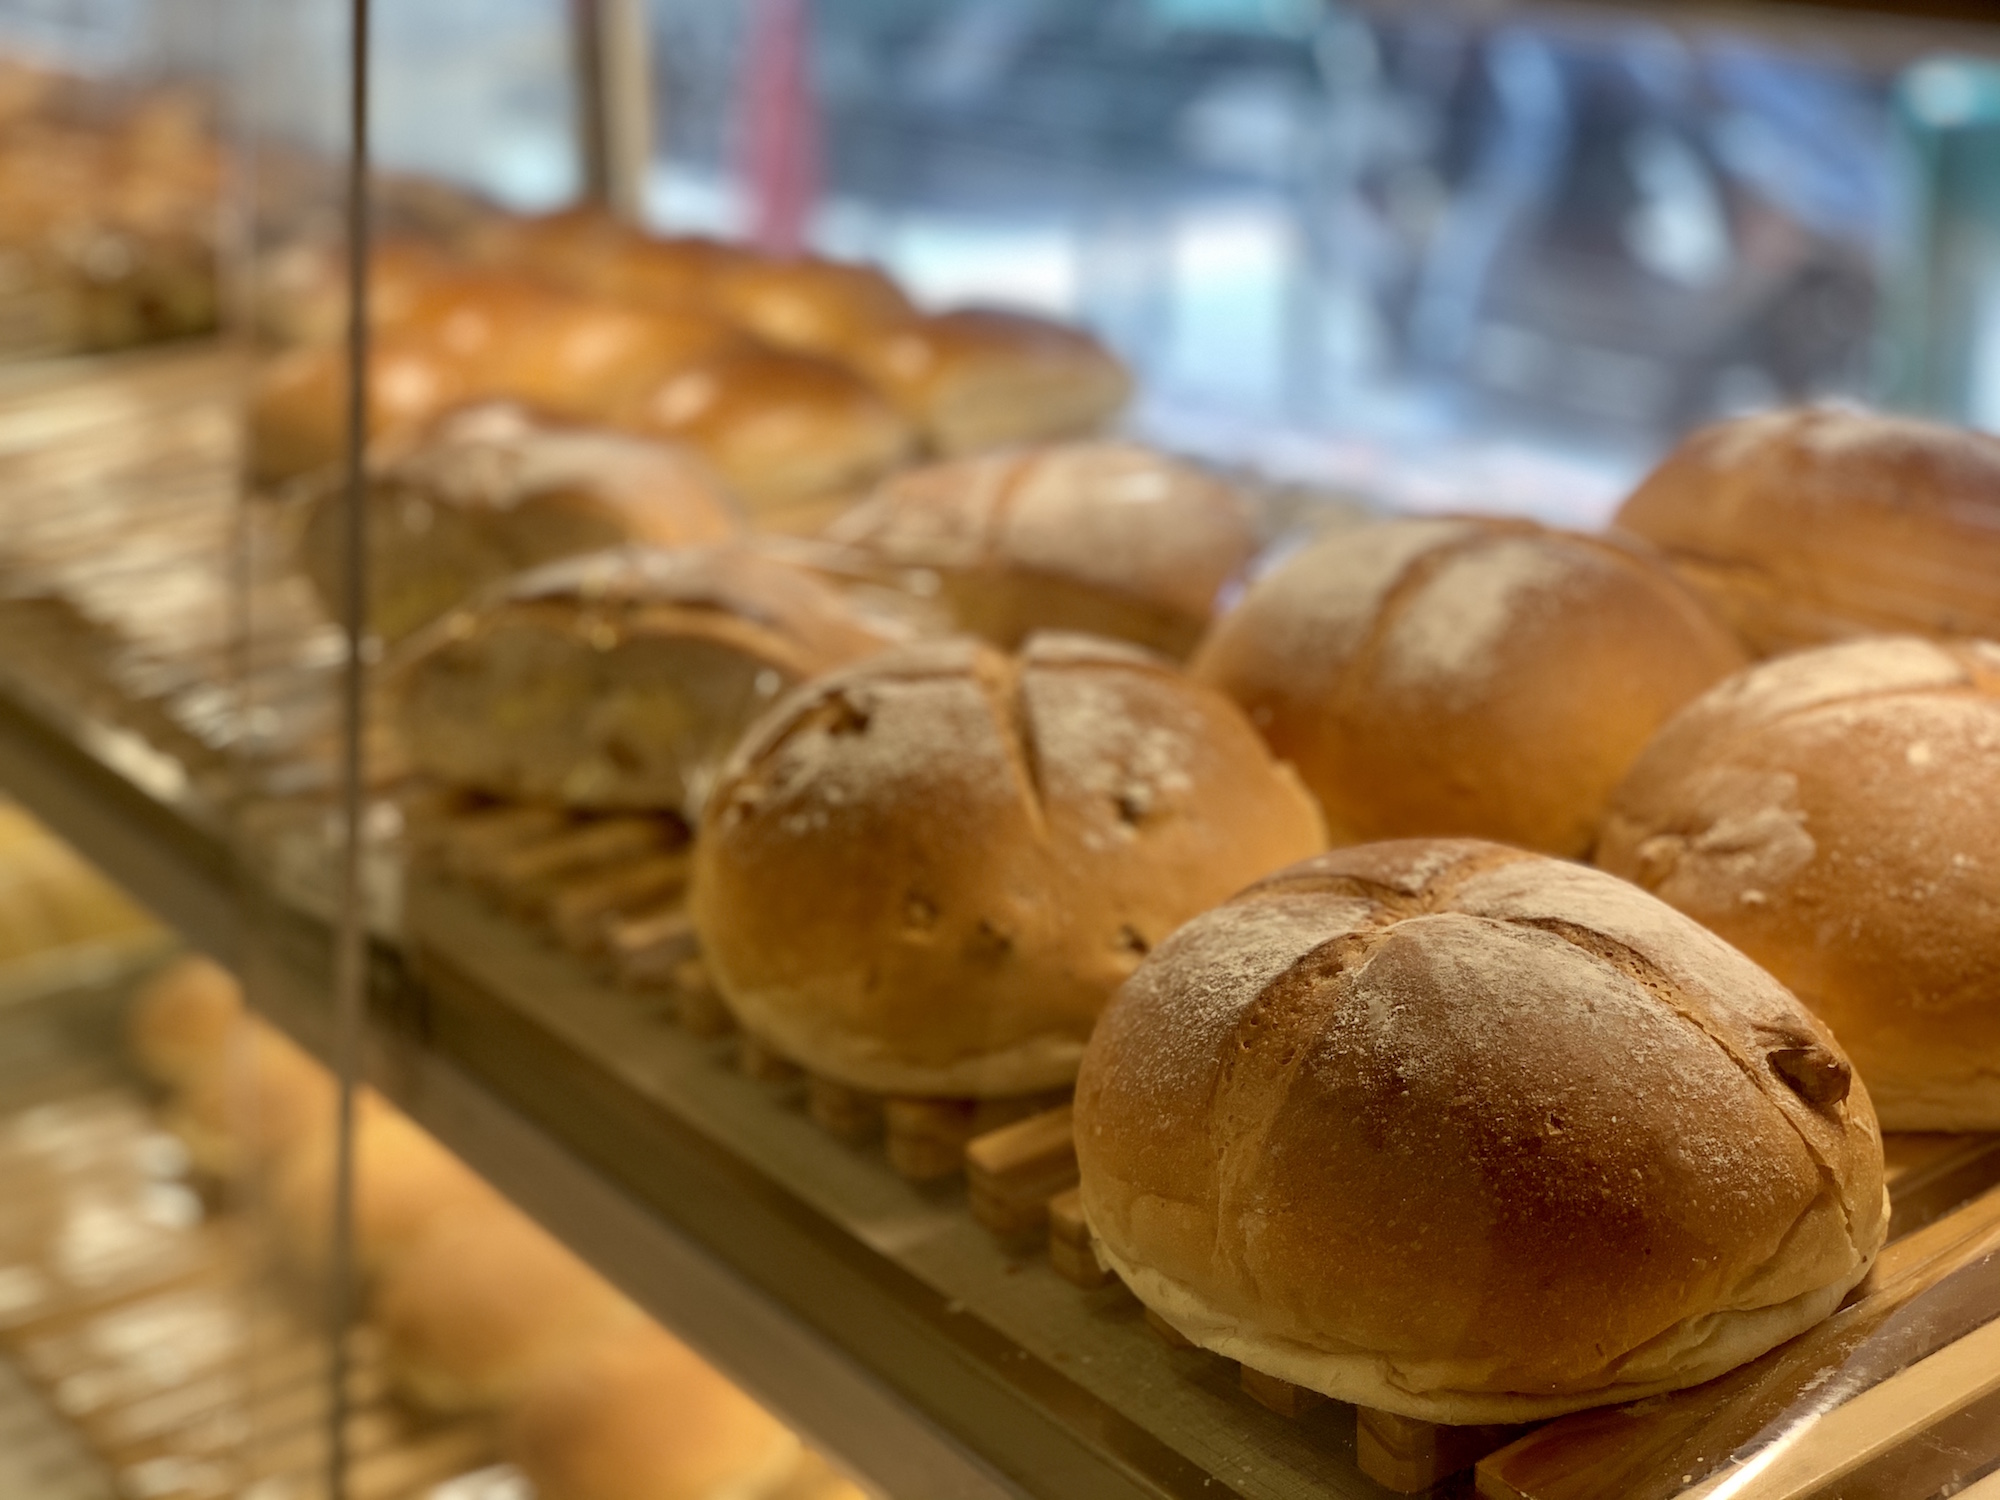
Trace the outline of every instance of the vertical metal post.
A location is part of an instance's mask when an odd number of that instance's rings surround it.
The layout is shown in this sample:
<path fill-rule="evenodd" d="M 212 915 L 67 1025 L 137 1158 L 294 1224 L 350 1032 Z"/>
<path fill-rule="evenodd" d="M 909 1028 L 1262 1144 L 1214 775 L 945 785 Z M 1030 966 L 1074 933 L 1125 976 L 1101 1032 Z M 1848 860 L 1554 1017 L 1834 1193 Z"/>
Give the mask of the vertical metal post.
<path fill-rule="evenodd" d="M 337 1078 L 336 1165 L 331 1233 L 328 1490 L 330 1500 L 346 1500 L 349 1463 L 350 1332 L 356 1315 L 352 1254 L 355 1101 L 366 999 L 368 933 L 362 884 L 366 802 L 364 732 L 368 579 L 364 499 L 368 419 L 370 192 L 369 96 L 370 0 L 351 0 L 350 157 L 347 184 L 348 276 L 346 484 L 344 525 L 345 571 L 341 613 L 345 657 L 341 681 L 339 904 L 333 968 L 334 1056 Z"/>
<path fill-rule="evenodd" d="M 645 0 L 571 0 L 572 36 L 578 135 L 585 197 L 630 222 L 641 222 L 645 211 L 645 190 L 652 152 L 652 74 Z"/>

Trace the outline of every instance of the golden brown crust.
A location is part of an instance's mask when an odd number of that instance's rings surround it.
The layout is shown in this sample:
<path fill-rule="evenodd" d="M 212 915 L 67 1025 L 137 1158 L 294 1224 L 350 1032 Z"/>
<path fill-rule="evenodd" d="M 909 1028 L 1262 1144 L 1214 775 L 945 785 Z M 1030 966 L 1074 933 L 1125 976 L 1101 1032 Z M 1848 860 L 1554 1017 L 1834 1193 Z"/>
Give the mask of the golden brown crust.
<path fill-rule="evenodd" d="M 865 382 L 840 365 L 809 356 L 766 350 L 745 350 L 686 368 L 656 383 L 617 408 L 617 421 L 633 430 L 685 442 L 700 450 L 755 514 L 778 510 L 811 498 L 868 484 L 906 458 L 916 442 L 912 427 Z"/>
<path fill-rule="evenodd" d="M 531 1481 L 540 1500 L 766 1500 L 783 1492 L 805 1457 L 795 1436 L 665 1331 L 649 1327 L 606 1342 L 537 1382 L 505 1416 L 501 1449 Z"/>
<path fill-rule="evenodd" d="M 1822 1317 L 1865 1271 L 1885 1233 L 1880 1141 L 1867 1097 L 1827 1029 L 1754 964 L 1663 904 L 1594 870 L 1473 841 L 1416 840 L 1335 851 L 1282 872 L 1184 927 L 1126 985 L 1093 1037 L 1077 1090 L 1077 1137 L 1085 1208 L 1095 1235 L 1143 1296 L 1192 1338 L 1263 1370 L 1359 1403 L 1445 1422 L 1517 1421 L 1703 1381 Z"/>
<path fill-rule="evenodd" d="M 1143 653 L 1083 637 L 1040 636 L 1015 659 L 965 638 L 902 648 L 811 685 L 764 719 L 733 756 L 710 801 L 697 846 L 692 912 L 717 983 L 747 1029 L 815 1071 L 859 1088 L 944 1096 L 1016 1095 L 1067 1083 L 1097 1011 L 1146 950 L 1193 913 L 1258 875 L 1321 846 L 1322 831 L 1309 799 L 1228 703 Z"/>
<path fill-rule="evenodd" d="M 1655 543 L 1713 600 L 1759 655 L 1876 631 L 1914 631 L 1935 635 L 2000 636 L 2000 437 L 1930 422 L 1834 407 L 1783 410 L 1717 424 L 1689 436 L 1640 486 L 1620 510 L 1616 524 Z"/>
<path fill-rule="evenodd" d="M 525 1216 L 499 1202 L 441 1215 L 390 1265 L 374 1300 L 373 1319 L 382 1334 L 389 1375 L 404 1392 L 434 1411 L 492 1410 L 516 1400 L 537 1381 L 602 1341 L 646 1325 L 643 1313 Z"/>
<path fill-rule="evenodd" d="M 552 423 L 510 403 L 493 403 L 452 412 L 395 459 L 376 465 L 368 486 L 370 626 L 391 640 L 402 636 L 505 577 L 563 557 L 628 543 L 667 547 L 715 544 L 736 537 L 743 525 L 732 498 L 700 459 L 688 451 L 622 433 Z M 301 565 L 331 613 L 337 614 L 345 542 L 341 530 L 346 486 L 330 474 L 313 489 L 299 550 Z"/>
<path fill-rule="evenodd" d="M 1335 843 L 1408 836 L 1478 836 L 1575 857 L 1589 850 L 1606 798 L 1653 732 L 1681 704 L 1744 662 L 1728 630 L 1664 566 L 1635 547 L 1511 520 L 1399 520 L 1342 531 L 1292 559 L 1256 584 L 1199 648 L 1190 670 L 1238 700 L 1280 756 L 1293 762 L 1323 805 Z"/>
<path fill-rule="evenodd" d="M 442 619 L 412 638 L 394 666 L 399 719 L 414 763 L 443 781 L 510 798 L 594 808 L 661 809 L 697 817 L 715 769 L 751 720 L 796 683 L 879 650 L 888 642 L 832 589 L 799 569 L 740 547 L 659 552 L 628 547 L 559 562 L 518 577 L 501 592 Z"/>
<path fill-rule="evenodd" d="M 894 282 L 875 266 L 834 261 L 814 256 L 782 257 L 743 255 L 715 275 L 714 290 L 717 309 L 776 347 L 843 360 L 851 360 L 855 351 L 918 318 L 917 310 Z"/>
<path fill-rule="evenodd" d="M 335 1087 L 331 1075 L 302 1050 L 264 1022 L 248 1017 L 232 1029 L 220 1056 L 189 1079 L 166 1109 L 166 1123 L 183 1141 L 197 1167 L 218 1177 L 237 1178 L 269 1168 L 334 1119 Z"/>
<path fill-rule="evenodd" d="M 1093 337 L 1082 330 L 1031 315 L 987 309 L 965 309 L 922 318 L 852 353 L 858 367 L 921 426 L 934 449 L 949 456 L 1015 443 L 1044 441 L 1091 434 L 1112 419 L 1129 399 L 1133 381 L 1121 362 Z"/>
<path fill-rule="evenodd" d="M 930 465 L 894 476 L 827 530 L 828 538 L 888 566 L 935 572 L 961 627 L 1011 650 L 1035 630 L 1068 630 L 1112 636 L 1183 658 L 1209 623 L 1218 592 L 1246 565 L 1257 543 L 1250 505 L 1234 487 L 1188 462 L 1133 444 L 1096 441 L 1008 451 Z"/>
<path fill-rule="evenodd" d="M 1722 683 L 1678 714 L 1640 757 L 1610 803 L 1597 859 L 1605 869 L 1635 881 L 1720 934 L 1778 976 L 1835 1030 L 1867 1078 L 1884 1123 L 1891 1129 L 2000 1129 L 2000 951 L 1991 940 L 2000 922 L 2000 646 L 1887 636 L 1820 648 L 1771 661 Z"/>

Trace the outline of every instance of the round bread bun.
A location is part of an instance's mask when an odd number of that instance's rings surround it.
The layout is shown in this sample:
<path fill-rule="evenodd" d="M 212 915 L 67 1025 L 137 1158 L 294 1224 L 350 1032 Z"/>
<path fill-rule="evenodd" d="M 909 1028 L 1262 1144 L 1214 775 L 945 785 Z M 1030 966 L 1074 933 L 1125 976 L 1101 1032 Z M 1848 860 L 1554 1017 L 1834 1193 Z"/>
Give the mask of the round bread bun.
<path fill-rule="evenodd" d="M 663 552 L 629 547 L 550 564 L 418 632 L 393 667 L 398 718 L 413 763 L 446 783 L 499 797 L 599 809 L 672 810 L 696 819 L 719 764 L 751 721 L 790 686 L 884 648 L 888 640 L 828 585 L 790 565 L 739 547 Z"/>
<path fill-rule="evenodd" d="M 1782 410 L 1716 424 L 1691 435 L 1640 485 L 1618 514 L 1616 524 L 1651 541 L 1712 601 L 1760 655 L 1876 631 L 2000 637 L 2000 436 L 1920 420 L 1837 407 Z"/>
<path fill-rule="evenodd" d="M 1906 636 L 1858 640 L 1778 658 L 1720 684 L 1677 715 L 1639 758 L 1611 801 L 1597 853 L 1599 865 L 1646 888 L 1730 941 L 1792 988 L 1837 1034 L 1868 1082 L 1882 1122 L 1889 1130 L 2000 1130 L 2000 753 L 2000 645 L 1937 642 Z"/>
<path fill-rule="evenodd" d="M 148 981 L 139 992 L 127 1017 L 127 1038 L 140 1068 L 153 1082 L 182 1088 L 221 1065 L 244 1014 L 241 989 L 234 977 L 212 961 L 196 954 L 178 958 Z"/>
<path fill-rule="evenodd" d="M 377 1287 L 371 1315 L 384 1340 L 385 1364 L 396 1387 L 433 1412 L 461 1412 L 500 1409 L 519 1399 L 538 1379 L 586 1353 L 597 1342 L 646 1326 L 646 1315 L 530 1220 L 501 1202 L 437 1215 L 388 1266 Z"/>
<path fill-rule="evenodd" d="M 164 1112 L 165 1123 L 182 1141 L 196 1167 L 221 1179 L 240 1179 L 268 1169 L 313 1134 L 327 1128 L 336 1116 L 336 1082 L 324 1068 L 274 1029 L 252 1017 L 234 1029 L 216 1065 L 201 1069 L 172 1099 Z"/>
<path fill-rule="evenodd" d="M 1740 646 L 1699 600 L 1652 557 L 1615 542 L 1511 520 L 1396 520 L 1342 531 L 1297 555 L 1251 587 L 1239 607 L 1221 619 L 1193 659 L 1192 673 L 1232 696 L 1320 799 L 1335 844 L 1405 836 L 1477 836 L 1570 857 L 1587 854 L 1609 793 L 1655 730 L 1678 707 L 1745 662 Z"/>
<path fill-rule="evenodd" d="M 1766 973 L 1704 929 L 1628 884 L 1582 866 L 1474 841 L 1413 840 L 1343 849 L 1285 870 L 1183 927 L 1140 968 L 1105 1014 L 1084 1060 L 1074 1110 L 1083 1206 L 1100 1255 L 1148 1307 L 1194 1342 L 1267 1374 L 1365 1406 L 1450 1425 L 1527 1421 L 1699 1384 L 1824 1319 L 1867 1271 L 1887 1232 L 1882 1147 L 1869 1096 L 1828 1030 Z"/>
<path fill-rule="evenodd" d="M 740 534 L 744 526 L 733 499 L 703 461 L 687 450 L 617 432 L 548 422 L 514 403 L 487 403 L 451 412 L 400 455 L 373 467 L 367 490 L 371 629 L 394 641 L 507 577 L 557 559 L 628 543 L 670 548 L 723 542 Z M 311 489 L 298 551 L 302 567 L 330 614 L 339 615 L 344 575 L 346 483 L 332 472 Z"/>
<path fill-rule="evenodd" d="M 920 425 L 935 451 L 950 456 L 1006 445 L 1084 436 L 1101 429 L 1126 405 L 1133 383 L 1123 364 L 1086 331 L 1017 312 L 972 308 L 922 318 L 851 351 L 855 364 Z"/>
<path fill-rule="evenodd" d="M 870 499 L 828 527 L 827 537 L 890 567 L 933 571 L 960 627 L 1011 650 L 1037 629 L 1078 631 L 1122 639 L 1184 659 L 1210 623 L 1217 594 L 1247 564 L 1257 544 L 1252 509 L 1237 489 L 1196 466 L 1135 444 L 1094 441 L 991 454 L 910 469 L 885 481 Z"/>
<path fill-rule="evenodd" d="M 851 359 L 855 351 L 918 318 L 917 309 L 889 277 L 874 266 L 840 262 L 815 256 L 744 256 L 715 277 L 714 291 L 720 311 L 776 347 L 843 360 Z"/>
<path fill-rule="evenodd" d="M 411 1248 L 436 1218 L 500 1202 L 494 1191 L 414 1122 L 369 1091 L 356 1115 L 353 1143 L 353 1243 L 356 1266 L 365 1278 L 375 1279 Z M 332 1121 L 300 1141 L 275 1168 L 270 1197 L 281 1241 L 293 1265 L 314 1281 L 324 1277 L 332 1241 L 333 1196 L 338 1156 Z"/>
<path fill-rule="evenodd" d="M 347 425 L 346 358 L 343 346 L 300 347 L 276 358 L 256 376 L 251 401 L 249 432 L 251 478 L 259 484 L 275 484 L 338 462 L 343 454 Z M 396 333 L 377 338 L 369 355 L 368 432 L 372 446 L 406 442 L 451 407 L 477 396 L 466 370 L 420 334 Z"/>
<path fill-rule="evenodd" d="M 603 1342 L 534 1383 L 506 1415 L 500 1434 L 500 1449 L 534 1485 L 538 1500 L 716 1500 L 725 1496 L 764 1500 L 794 1493 L 790 1484 L 807 1458 L 795 1436 L 679 1341 L 654 1325 Z"/>
<path fill-rule="evenodd" d="M 1069 1083 L 1097 1013 L 1144 953 L 1181 922 L 1258 876 L 1324 846 L 1313 802 L 1229 703 L 1145 653 L 1094 637 L 1045 635 L 1011 657 L 966 637 L 902 647 L 808 685 L 761 720 L 732 757 L 710 797 L 695 848 L 690 909 L 712 976 L 744 1029 L 815 1073 L 858 1088 L 896 1094 L 966 1097 L 1020 1095 Z"/>
<path fill-rule="evenodd" d="M 917 440 L 908 422 L 864 381 L 838 364 L 806 355 L 749 349 L 675 372 L 618 409 L 619 424 L 647 434 L 689 443 L 706 456 L 755 515 L 774 513 L 829 494 L 847 493 L 872 482 L 909 456 Z"/>

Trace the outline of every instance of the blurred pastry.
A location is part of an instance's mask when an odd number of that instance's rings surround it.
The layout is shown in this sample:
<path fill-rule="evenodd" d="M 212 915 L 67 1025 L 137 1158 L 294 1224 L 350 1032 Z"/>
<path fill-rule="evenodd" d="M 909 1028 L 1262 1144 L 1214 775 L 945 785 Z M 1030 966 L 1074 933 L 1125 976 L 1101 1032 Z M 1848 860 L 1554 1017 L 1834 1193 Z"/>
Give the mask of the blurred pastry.
<path fill-rule="evenodd" d="M 606 1340 L 646 1327 L 645 1314 L 526 1217 L 501 1203 L 436 1216 L 386 1268 L 373 1297 L 372 1320 L 383 1337 L 386 1366 L 396 1387 L 425 1407 L 440 1412 L 491 1410 L 509 1406 L 543 1378 Z"/>
<path fill-rule="evenodd" d="M 2000 766 L 2000 644 L 1935 642 L 1908 636 L 1864 639 L 1780 657 L 1721 683 L 1676 715 L 1641 755 L 1611 800 L 1597 854 L 1599 865 L 1646 888 L 1721 935 L 1791 987 L 1833 1030 L 1867 1079 L 1883 1124 L 1891 1130 L 2000 1130 Z"/>
<path fill-rule="evenodd" d="M 1341 531 L 1290 559 L 1251 587 L 1239 606 L 1221 619 L 1195 656 L 1190 670 L 1240 703 L 1280 757 L 1290 760 L 1321 802 L 1335 844 L 1416 835 L 1475 835 L 1570 857 L 1587 854 L 1609 793 L 1654 732 L 1675 709 L 1745 662 L 1742 650 L 1720 620 L 1658 560 L 1634 547 L 1514 520 L 1400 520 Z"/>
<path fill-rule="evenodd" d="M 454 411 L 397 457 L 373 467 L 366 494 L 371 629 L 396 639 L 503 579 L 552 560 L 630 542 L 669 548 L 726 541 L 743 526 L 734 503 L 704 463 L 685 450 L 611 431 L 551 423 L 514 404 L 496 403 Z M 314 487 L 300 546 L 301 564 L 332 615 L 341 612 L 346 485 L 331 474 Z"/>
<path fill-rule="evenodd" d="M 250 477 L 259 484 L 274 484 L 341 462 L 348 433 L 347 359 L 341 346 L 311 346 L 295 349 L 271 361 L 254 379 L 249 410 Z M 394 447 L 411 439 L 449 408 L 471 399 L 476 393 L 466 370 L 424 338 L 399 333 L 376 338 L 368 360 L 368 433 L 371 444 Z"/>
<path fill-rule="evenodd" d="M 929 465 L 892 476 L 866 501 L 828 527 L 827 537 L 891 568 L 923 570 L 934 577 L 960 627 L 1010 649 L 1040 629 L 1080 631 L 1123 639 L 1184 658 L 1210 623 L 1218 593 L 1245 568 L 1257 542 L 1251 505 L 1232 485 L 1190 463 L 1129 443 L 1094 442 L 1009 451 Z"/>
<path fill-rule="evenodd" d="M 636 431 L 688 443 L 703 453 L 755 515 L 764 516 L 829 496 L 847 497 L 883 475 L 915 451 L 915 430 L 869 384 L 841 365 L 810 356 L 765 350 L 728 354 L 670 375 L 618 409 L 616 420 Z"/>
<path fill-rule="evenodd" d="M 2000 638 L 2000 436 L 1941 424 L 1837 406 L 1781 410 L 1713 425 L 1687 438 L 1639 487 L 1617 515 L 1616 524 L 1651 541 L 1709 598 L 1759 655 L 1882 630 Z"/>
<path fill-rule="evenodd" d="M 837 261 L 815 256 L 756 256 L 745 254 L 713 277 L 715 308 L 773 346 L 851 363 L 859 352 L 917 320 L 918 311 L 892 279 L 874 266 Z"/>
<path fill-rule="evenodd" d="M 155 1082 L 178 1088 L 190 1086 L 201 1076 L 220 1067 L 245 1013 L 241 989 L 234 977 L 210 959 L 189 954 L 170 963 L 141 988 L 127 1017 L 127 1037 L 139 1067 Z"/>
<path fill-rule="evenodd" d="M 1145 953 L 1183 921 L 1261 874 L 1323 847 L 1323 829 L 1310 797 L 1230 703 L 1142 651 L 1086 636 L 1035 636 L 1015 658 L 966 637 L 903 647 L 812 683 L 759 722 L 731 758 L 709 801 L 696 843 L 690 911 L 712 976 L 746 1031 L 816 1074 L 869 1091 L 951 1097 L 1020 1095 L 1069 1083 L 1097 1012 Z"/>
<path fill-rule="evenodd" d="M 1340 850 L 1281 872 L 1183 927 L 1144 963 L 1103 1017 L 1084 1060 L 1074 1109 L 1082 1202 L 1099 1254 L 1150 1310 L 1191 1340 L 1265 1374 L 1366 1407 L 1447 1424 L 1524 1422 L 1698 1384 L 1757 1356 L 1829 1315 L 1867 1272 L 1887 1232 L 1882 1146 L 1867 1093 L 1832 1034 L 1769 975 L 1710 933 L 1634 887 L 1582 866 L 1470 841 L 1417 840 Z"/>
<path fill-rule="evenodd" d="M 353 1136 L 353 1240 L 355 1268 L 369 1281 L 380 1277 L 442 1216 L 481 1212 L 502 1202 L 493 1190 L 420 1127 L 371 1092 L 362 1094 Z M 323 1276 L 331 1253 L 337 1138 L 330 1118 L 325 1129 L 314 1131 L 290 1150 L 273 1173 L 271 1199 L 281 1241 L 293 1264 L 311 1278 Z"/>
<path fill-rule="evenodd" d="M 220 1179 L 241 1179 L 270 1167 L 336 1119 L 337 1097 L 334 1078 L 298 1047 L 268 1025 L 252 1017 L 234 1029 L 217 1065 L 205 1067 L 188 1081 L 167 1106 L 164 1122 L 181 1138 L 196 1166 Z"/>
<path fill-rule="evenodd" d="M 606 1341 L 531 1385 L 504 1418 L 500 1448 L 533 1484 L 538 1500 L 714 1500 L 725 1495 L 774 1500 L 816 1493 L 796 1487 L 810 1466 L 797 1438 L 684 1345 L 654 1325 Z"/>
<path fill-rule="evenodd" d="M 628 548 L 561 561 L 521 577 L 499 594 L 445 617 L 411 639 L 395 674 L 399 721 L 415 765 L 448 784 L 507 798 L 600 809 L 671 810 L 696 818 L 716 768 L 751 720 L 793 685 L 883 648 L 888 640 L 831 588 L 797 568 L 740 548 L 667 552 Z"/>
<path fill-rule="evenodd" d="M 1087 332 L 1032 315 L 985 309 L 967 309 L 921 318 L 852 353 L 855 363 L 919 426 L 935 451 L 951 456 L 1004 445 L 1083 436 L 1099 430 L 1120 412 L 1131 395 L 1132 379 L 1122 363 Z"/>

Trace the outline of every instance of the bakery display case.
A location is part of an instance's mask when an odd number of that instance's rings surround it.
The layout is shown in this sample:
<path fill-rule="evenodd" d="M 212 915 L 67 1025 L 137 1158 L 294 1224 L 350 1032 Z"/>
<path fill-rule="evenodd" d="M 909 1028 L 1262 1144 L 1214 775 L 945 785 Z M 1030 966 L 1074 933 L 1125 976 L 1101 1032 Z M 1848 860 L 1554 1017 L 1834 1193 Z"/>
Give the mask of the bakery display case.
<path fill-rule="evenodd" d="M 1999 325 L 2000 31 L 1936 7 L 1385 6 L 1158 0 L 1064 9 L 1019 0 L 305 4 L 90 6 L 0 20 L 0 623 L 0 785 L 131 894 L 36 905 L 0 991 L 0 1393 L 20 1411 L 26 1494 L 487 1497 L 1184 1496 L 1939 1497 L 2000 1485 L 2000 1103 L 1992 1084 L 2000 936 L 1986 825 L 2000 805 Z M 65 1270 L 87 1208 L 115 1266 Z"/>

